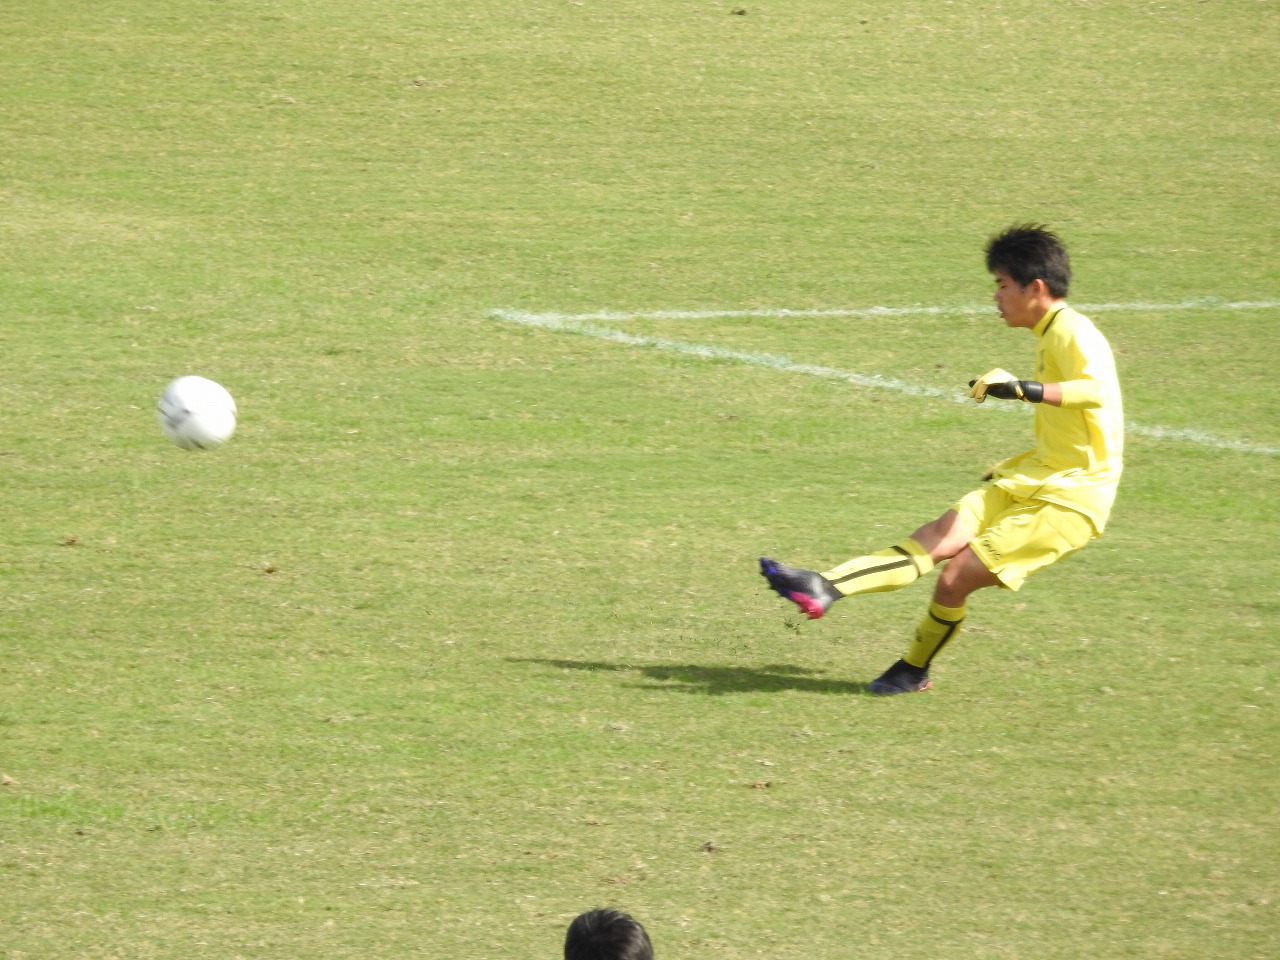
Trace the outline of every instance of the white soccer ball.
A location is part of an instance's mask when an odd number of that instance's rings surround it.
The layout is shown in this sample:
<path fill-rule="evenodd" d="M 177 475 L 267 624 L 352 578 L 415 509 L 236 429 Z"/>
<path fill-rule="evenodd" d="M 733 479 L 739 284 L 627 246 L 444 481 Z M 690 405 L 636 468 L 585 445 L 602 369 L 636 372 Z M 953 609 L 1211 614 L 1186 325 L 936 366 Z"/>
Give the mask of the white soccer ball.
<path fill-rule="evenodd" d="M 158 402 L 157 413 L 161 428 L 171 441 L 185 449 L 207 449 L 218 446 L 229 438 L 235 430 L 237 409 L 234 400 L 226 389 L 214 381 L 198 376 L 185 376 L 172 381 L 165 389 Z"/>

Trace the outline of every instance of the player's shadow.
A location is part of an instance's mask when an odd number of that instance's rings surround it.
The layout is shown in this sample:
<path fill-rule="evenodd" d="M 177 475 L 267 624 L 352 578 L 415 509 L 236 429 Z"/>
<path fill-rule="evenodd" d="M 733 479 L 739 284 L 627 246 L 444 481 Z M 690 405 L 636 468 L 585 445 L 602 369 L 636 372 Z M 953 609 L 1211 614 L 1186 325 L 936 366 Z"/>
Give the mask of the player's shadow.
<path fill-rule="evenodd" d="M 822 672 L 787 664 L 771 664 L 756 668 L 706 666 L 693 664 L 648 666 L 632 664 L 533 658 L 508 658 L 510 662 L 539 664 L 560 669 L 599 673 L 618 673 L 647 678 L 650 682 L 630 685 L 644 689 L 660 689 L 716 696 L 735 693 L 797 691 L 822 694 L 853 695 L 867 693 L 867 683 L 831 679 L 821 676 Z"/>

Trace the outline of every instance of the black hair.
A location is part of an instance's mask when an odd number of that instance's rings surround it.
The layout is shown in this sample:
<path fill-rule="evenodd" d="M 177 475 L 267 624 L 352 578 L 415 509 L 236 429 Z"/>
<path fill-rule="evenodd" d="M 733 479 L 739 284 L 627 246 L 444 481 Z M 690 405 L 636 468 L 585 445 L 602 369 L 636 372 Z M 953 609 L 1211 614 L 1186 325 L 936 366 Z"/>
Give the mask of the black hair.
<path fill-rule="evenodd" d="M 608 909 L 597 909 L 580 914 L 569 926 L 564 947 L 565 960 L 653 960 L 652 946 L 644 927 L 624 912 Z"/>
<path fill-rule="evenodd" d="M 1067 251 L 1061 239 L 1042 225 L 1026 224 L 1011 227 L 991 239 L 986 246 L 986 264 L 989 272 L 995 273 L 998 269 L 1024 288 L 1037 278 L 1043 280 L 1052 296 L 1058 299 L 1066 298 L 1070 284 L 1071 270 Z"/>

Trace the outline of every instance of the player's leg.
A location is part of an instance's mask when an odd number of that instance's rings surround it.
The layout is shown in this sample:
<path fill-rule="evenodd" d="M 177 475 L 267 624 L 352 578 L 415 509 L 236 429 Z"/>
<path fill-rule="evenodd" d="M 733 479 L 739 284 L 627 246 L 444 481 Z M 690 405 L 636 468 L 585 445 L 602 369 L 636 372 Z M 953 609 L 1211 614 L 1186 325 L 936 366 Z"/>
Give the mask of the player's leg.
<path fill-rule="evenodd" d="M 785 598 L 793 601 L 813 619 L 821 617 L 835 601 L 848 596 L 895 590 L 908 585 L 931 571 L 936 562 L 949 558 L 962 548 L 975 533 L 953 509 L 918 529 L 912 536 L 887 549 L 851 559 L 828 571 L 820 572 L 788 566 L 767 558 L 761 558 L 761 571 L 773 589 Z"/>
<path fill-rule="evenodd" d="M 894 590 L 910 584 L 933 569 L 935 564 L 955 556 L 976 533 L 969 520 L 961 517 L 954 508 L 920 528 L 908 538 L 885 550 L 852 559 L 823 574 L 843 596 Z"/>
<path fill-rule="evenodd" d="M 928 668 L 939 651 L 955 638 L 967 613 L 967 598 L 976 590 L 998 585 L 1017 591 L 1031 574 L 1084 546 L 1095 533 L 1086 517 L 1056 503 L 1012 501 L 994 520 L 947 564 L 939 577 L 930 607 L 904 657 L 869 686 L 870 692 L 890 694 L 928 689 Z M 962 514 L 979 502 L 968 497 L 957 506 Z M 999 500 L 999 494 L 980 491 L 979 496 L 989 503 Z"/>
<path fill-rule="evenodd" d="M 981 519 L 968 511 L 962 512 L 953 507 L 936 519 L 918 529 L 910 539 L 927 552 L 934 563 L 938 563 L 956 556 L 977 533 Z"/>
<path fill-rule="evenodd" d="M 820 618 L 838 599 L 857 594 L 890 591 L 907 585 L 932 570 L 934 563 L 928 552 L 911 538 L 882 551 L 856 558 L 824 573 L 789 566 L 764 557 L 760 558 L 761 572 L 775 592 L 797 604 L 812 619 Z"/>
<path fill-rule="evenodd" d="M 939 578 L 927 613 L 917 628 L 910 647 L 900 660 L 868 686 L 870 692 L 884 694 L 921 691 L 929 688 L 928 669 L 934 658 L 958 633 L 967 613 L 967 598 L 976 590 L 1001 584 L 999 580 L 973 551 L 967 546 L 946 564 Z"/>
<path fill-rule="evenodd" d="M 887 694 L 925 690 L 929 688 L 928 666 L 935 654 L 956 635 L 965 616 L 965 600 L 972 591 L 987 585 L 990 573 L 968 546 L 979 533 L 998 521 L 1014 503 L 1008 495 L 997 488 L 988 486 L 972 492 L 936 521 L 916 533 L 924 543 L 930 544 L 940 557 L 952 557 L 941 572 L 928 613 L 917 629 L 908 652 L 867 687 L 872 693 Z"/>
<path fill-rule="evenodd" d="M 976 590 L 1001 584 L 1001 580 L 972 548 L 966 544 L 942 570 L 936 583 L 933 598 L 934 603 L 951 608 L 963 608 L 968 597 Z"/>

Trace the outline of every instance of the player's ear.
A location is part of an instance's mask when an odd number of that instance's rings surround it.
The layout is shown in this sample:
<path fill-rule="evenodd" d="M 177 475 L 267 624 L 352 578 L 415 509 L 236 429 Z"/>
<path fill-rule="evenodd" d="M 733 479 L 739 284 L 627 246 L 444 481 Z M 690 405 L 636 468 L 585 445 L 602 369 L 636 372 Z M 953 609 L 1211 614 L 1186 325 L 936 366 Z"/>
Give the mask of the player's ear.
<path fill-rule="evenodd" d="M 1037 278 L 1032 280 L 1026 289 L 1028 294 L 1034 298 L 1050 297 L 1050 292 L 1046 282 L 1042 278 Z"/>

